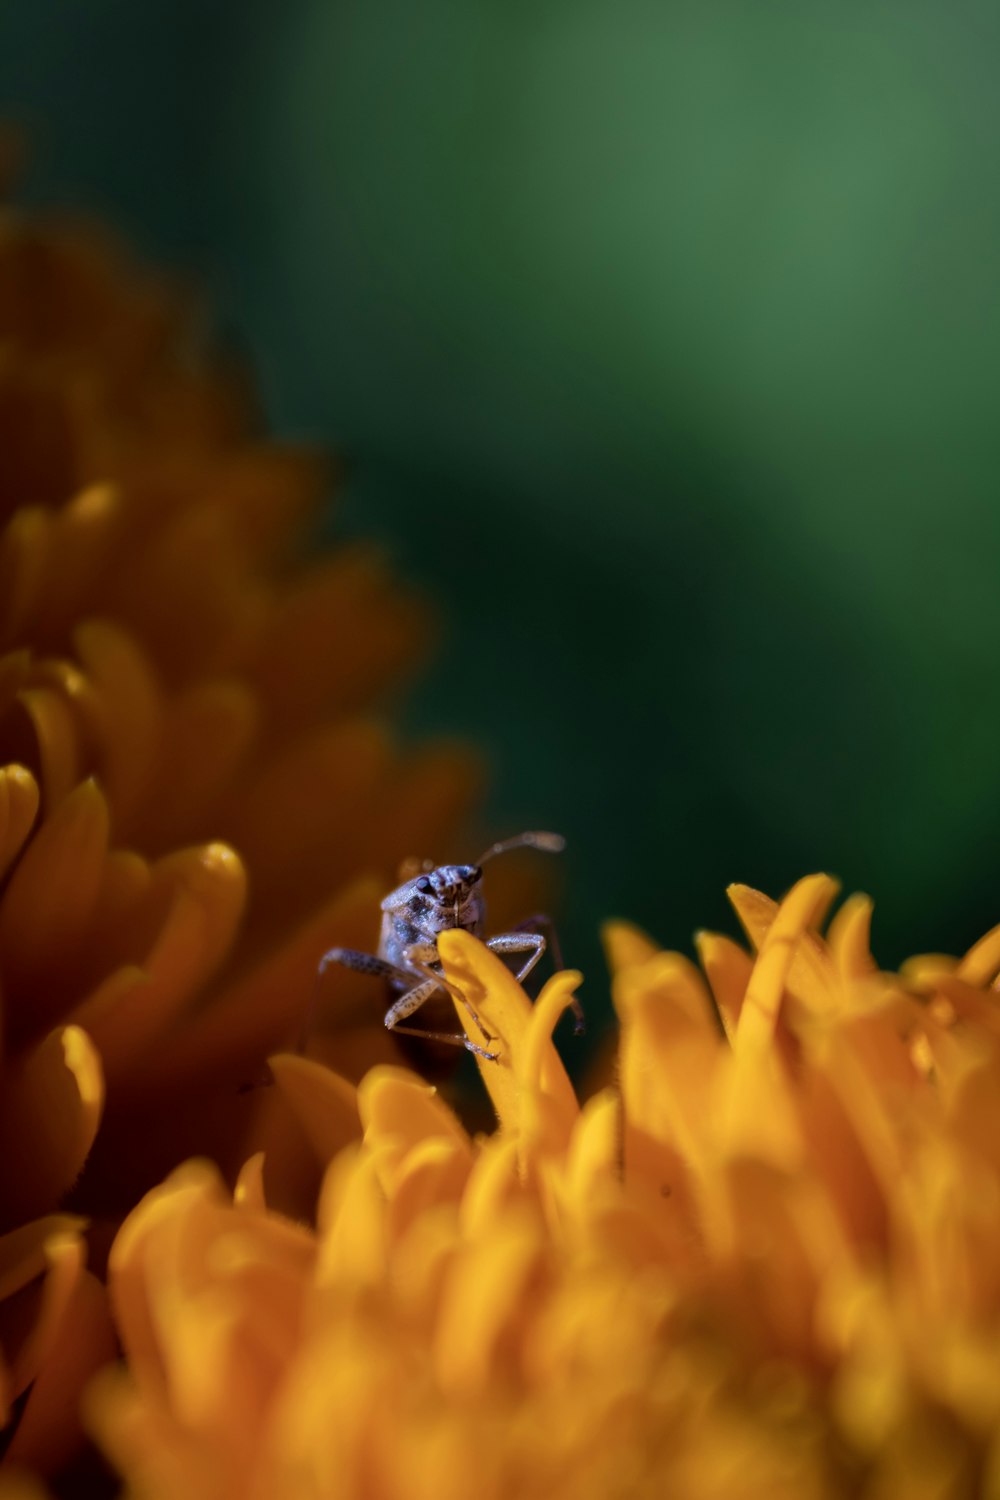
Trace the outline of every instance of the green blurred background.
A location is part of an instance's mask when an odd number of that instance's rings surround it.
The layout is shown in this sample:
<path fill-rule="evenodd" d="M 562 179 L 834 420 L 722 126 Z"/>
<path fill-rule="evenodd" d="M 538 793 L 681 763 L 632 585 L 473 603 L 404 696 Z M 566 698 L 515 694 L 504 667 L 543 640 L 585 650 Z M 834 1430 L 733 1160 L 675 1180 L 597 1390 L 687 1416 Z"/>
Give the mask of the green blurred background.
<path fill-rule="evenodd" d="M 1000 915 L 998 476 L 1000 17 L 995 5 L 779 0 L 407 0 L 33 0 L 0 13 L 0 101 L 36 135 L 33 197 L 105 211 L 151 252 L 195 273 L 254 362 L 277 430 L 334 444 L 346 457 L 348 479 L 329 532 L 375 534 L 444 607 L 446 626 L 437 660 L 405 707 L 414 732 L 456 731 L 484 742 L 493 757 L 492 820 L 499 830 L 549 825 L 566 831 L 566 957 L 589 969 L 591 1007 L 602 991 L 595 929 L 605 914 L 626 914 L 685 949 L 696 925 L 729 925 L 722 888 L 737 878 L 776 892 L 819 866 L 876 896 L 875 950 L 887 965 L 910 949 L 961 948 Z"/>

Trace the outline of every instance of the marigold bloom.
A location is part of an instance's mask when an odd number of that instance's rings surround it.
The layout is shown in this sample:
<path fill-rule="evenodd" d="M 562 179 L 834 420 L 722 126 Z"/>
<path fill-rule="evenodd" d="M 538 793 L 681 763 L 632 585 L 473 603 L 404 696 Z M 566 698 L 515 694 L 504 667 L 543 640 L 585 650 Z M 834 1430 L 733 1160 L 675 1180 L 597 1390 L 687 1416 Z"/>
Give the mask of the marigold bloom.
<path fill-rule="evenodd" d="M 96 1281 L 84 1268 L 81 1214 L 114 1227 L 144 1190 L 195 1149 L 239 1161 L 275 1106 L 268 1094 L 239 1095 L 271 1050 L 293 1037 L 308 1006 L 319 956 L 331 943 L 369 943 L 378 893 L 404 855 L 437 846 L 468 800 L 472 770 L 463 752 L 441 749 L 401 758 L 373 712 L 381 694 L 424 641 L 424 613 L 367 548 L 350 547 L 310 562 L 303 547 L 325 483 L 317 456 L 263 441 L 242 377 L 206 355 L 193 311 L 91 229 L 39 224 L 8 210 L 0 216 L 0 879 L 0 959 L 4 1012 L 0 1087 L 0 1430 L 30 1387 L 7 1461 L 59 1463 L 75 1385 L 112 1347 Z M 376 1010 L 357 1035 L 332 1045 L 341 1067 L 356 1072 L 393 1052 Z M 325 994 L 331 1006 L 362 992 L 347 976 L 333 976 Z"/>
<path fill-rule="evenodd" d="M 99 1379 L 90 1418 L 136 1494 L 271 1497 L 575 1497 L 947 1497 L 1000 1494 L 1000 1019 L 994 983 L 1000 964 L 1000 927 L 960 959 L 914 959 L 898 976 L 879 972 L 868 950 L 868 900 L 849 899 L 819 937 L 835 885 L 819 875 L 800 882 L 779 906 L 741 886 L 731 892 L 752 950 L 711 934 L 698 939 L 703 971 L 622 924 L 609 930 L 620 1029 L 620 1082 L 579 1105 L 550 1038 L 578 976 L 556 976 L 532 1008 L 499 961 L 464 932 L 445 933 L 440 945 L 446 971 L 500 1039 L 501 1062 L 480 1064 L 500 1121 L 494 1135 L 472 1139 L 428 1085 L 399 1069 L 378 1067 L 355 1089 L 313 1061 L 277 1057 L 274 1073 L 327 1169 L 313 1231 L 266 1208 L 259 1156 L 248 1161 L 231 1200 L 214 1167 L 192 1162 L 150 1193 L 125 1224 L 110 1256 L 111 1292 L 128 1369 Z"/>

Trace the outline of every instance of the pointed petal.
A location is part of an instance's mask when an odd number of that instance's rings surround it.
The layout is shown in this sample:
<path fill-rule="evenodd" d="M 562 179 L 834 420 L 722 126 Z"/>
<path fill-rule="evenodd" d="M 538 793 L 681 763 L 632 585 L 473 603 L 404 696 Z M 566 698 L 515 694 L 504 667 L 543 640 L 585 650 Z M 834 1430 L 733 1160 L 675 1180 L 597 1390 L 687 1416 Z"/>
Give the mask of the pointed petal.
<path fill-rule="evenodd" d="M 808 966 L 807 985 L 814 992 L 818 981 L 825 993 L 825 976 L 812 949 L 806 948 L 803 940 L 808 928 L 820 920 L 836 893 L 837 885 L 829 876 L 818 874 L 801 879 L 784 899 L 763 935 L 758 956 L 739 1018 L 733 1046 L 740 1051 L 757 1050 L 768 1046 L 773 1035 L 782 996 L 793 962 L 804 952 Z M 758 909 L 750 899 L 758 894 L 741 887 L 732 887 L 729 894 L 741 917 Z"/>
<path fill-rule="evenodd" d="M 532 1010 L 517 1065 L 518 1084 L 521 1097 L 521 1129 L 534 1147 L 549 1152 L 563 1152 L 579 1114 L 579 1106 L 571 1083 L 553 1042 L 552 1035 L 556 1022 L 572 1002 L 583 975 L 575 971 L 566 971 L 555 975 L 547 981 Z"/>
<path fill-rule="evenodd" d="M 88 486 L 76 495 L 58 512 L 52 514 L 52 532 L 44 586 L 36 608 L 36 632 L 39 639 L 49 641 L 65 637 L 69 622 L 79 618 L 87 595 L 99 582 L 101 572 L 108 562 L 112 545 L 121 522 L 122 509 L 120 489 L 110 484 L 101 483 Z"/>
<path fill-rule="evenodd" d="M 258 874 L 254 890 L 268 923 L 297 903 L 300 890 L 313 900 L 351 874 L 350 857 L 364 837 L 369 810 L 382 794 L 392 755 L 383 727 L 362 720 L 321 728 L 296 740 L 292 747 L 265 767 L 248 790 L 233 823 L 233 838 Z"/>
<path fill-rule="evenodd" d="M 607 922 L 602 929 L 602 938 L 608 965 L 613 976 L 628 966 L 643 963 L 652 958 L 660 951 L 658 945 L 636 926 L 626 921 L 617 920 Z"/>
<path fill-rule="evenodd" d="M 453 1265 L 444 1286 L 431 1355 L 437 1377 L 446 1394 L 465 1396 L 486 1387 L 507 1336 L 527 1314 L 529 1286 L 541 1255 L 540 1235 L 534 1222 L 514 1215 L 501 1222 L 490 1237 L 475 1242 Z"/>
<path fill-rule="evenodd" d="M 437 1089 L 418 1076 L 401 1068 L 377 1066 L 368 1073 L 358 1088 L 357 1102 L 366 1142 L 378 1148 L 383 1145 L 391 1147 L 402 1157 L 426 1140 L 441 1137 L 471 1156 L 469 1138 L 457 1117 L 439 1097 Z"/>
<path fill-rule="evenodd" d="M 490 1234 L 495 1223 L 501 1220 L 506 1204 L 524 1201 L 524 1190 L 520 1177 L 517 1140 L 496 1133 L 480 1144 L 461 1202 L 461 1223 L 464 1234 L 471 1238 Z"/>
<path fill-rule="evenodd" d="M 735 1034 L 746 991 L 753 968 L 753 958 L 728 937 L 700 930 L 695 939 L 700 960 L 710 984 L 727 1037 L 731 1040 Z"/>
<path fill-rule="evenodd" d="M 31 1392 L 6 1456 L 8 1464 L 22 1464 L 44 1474 L 53 1474 L 70 1460 L 83 1441 L 79 1415 L 81 1396 L 93 1374 L 116 1357 L 117 1346 L 104 1288 L 91 1273 L 81 1270 L 74 1280 L 53 1333 L 46 1360 L 39 1367 Z"/>
<path fill-rule="evenodd" d="M 256 1213 L 266 1213 L 267 1207 L 263 1179 L 265 1156 L 264 1151 L 258 1151 L 246 1161 L 240 1171 L 234 1188 L 233 1199 L 235 1206 Z"/>
<path fill-rule="evenodd" d="M 0 1301 L 6 1300 L 41 1275 L 46 1267 L 46 1243 L 50 1240 L 82 1231 L 87 1221 L 72 1215 L 53 1214 L 33 1221 L 0 1236 Z"/>
<path fill-rule="evenodd" d="M 0 534 L 0 642 L 5 646 L 24 639 L 26 629 L 32 621 L 45 575 L 51 544 L 51 518 L 48 509 L 39 505 L 22 505 L 7 521 Z"/>
<path fill-rule="evenodd" d="M 972 985 L 984 986 L 993 982 L 1000 967 L 1000 925 L 997 925 L 976 942 L 961 960 L 957 971 L 958 977 Z"/>
<path fill-rule="evenodd" d="M 218 803 L 226 805 L 259 728 L 259 704 L 250 689 L 237 680 L 220 679 L 208 682 L 198 681 L 166 704 L 159 758 L 152 773 L 158 795 L 135 808 L 127 826 L 129 837 L 142 847 L 156 850 L 205 835 L 205 819 L 219 817 Z M 211 829 L 214 833 L 224 827 L 233 843 L 228 817 Z"/>
<path fill-rule="evenodd" d="M 107 986 L 89 1002 L 88 1019 L 99 1034 L 99 1043 L 109 1075 L 114 1075 L 119 1092 L 134 1092 L 140 1081 L 133 1064 L 183 1011 L 227 956 L 243 912 L 247 879 L 240 857 L 225 844 L 211 844 L 199 849 L 184 850 L 158 864 L 153 878 L 172 889 L 171 904 L 153 946 L 141 966 L 147 983 L 141 985 L 134 968 L 118 973 L 114 993 Z"/>
<path fill-rule="evenodd" d="M 161 690 L 145 654 L 125 631 L 106 621 L 92 620 L 78 626 L 73 634 L 77 653 L 94 691 L 95 736 L 102 752 L 102 778 L 118 820 L 126 818 L 146 788 L 162 733 L 163 707 Z"/>
<path fill-rule="evenodd" d="M 164 1242 L 164 1270 L 175 1276 L 177 1268 L 170 1263 L 169 1246 L 161 1238 L 165 1232 L 172 1236 L 188 1214 L 228 1200 L 217 1169 L 205 1161 L 192 1161 L 174 1171 L 165 1181 L 146 1195 L 125 1221 L 112 1246 L 107 1267 L 113 1314 L 136 1381 L 163 1389 L 167 1373 L 152 1300 L 156 1295 L 155 1277 L 149 1278 L 147 1260 L 151 1247 Z"/>
<path fill-rule="evenodd" d="M 832 957 L 842 983 L 846 986 L 856 980 L 864 978 L 876 972 L 876 965 L 870 951 L 870 932 L 873 904 L 870 898 L 859 892 L 848 898 L 833 917 L 828 930 L 827 940 Z"/>
<path fill-rule="evenodd" d="M 77 1232 L 52 1235 L 45 1243 L 46 1276 L 43 1283 L 40 1304 L 29 1334 L 17 1352 L 11 1366 L 14 1389 L 21 1394 L 36 1378 L 51 1353 L 56 1334 L 84 1266 L 85 1256 L 84 1242 Z"/>
<path fill-rule="evenodd" d="M 350 1017 L 355 996 L 362 1014 L 380 1016 L 381 993 L 365 977 L 330 971 L 321 989 L 316 982 L 320 957 L 334 945 L 365 947 L 372 941 L 372 927 L 377 928 L 379 885 L 364 880 L 334 894 L 315 915 L 286 935 L 280 947 L 214 998 L 211 1007 L 188 1024 L 175 1040 L 145 1061 L 142 1074 L 144 1086 L 179 1088 L 192 1079 L 225 1070 L 227 1076 L 241 1079 L 273 1049 L 292 1042 L 311 1020 L 317 1028 L 343 1009 Z"/>
<path fill-rule="evenodd" d="M 0 1204 L 7 1223 L 29 1218 L 57 1204 L 77 1178 L 90 1151 L 103 1110 L 104 1088 L 101 1061 L 87 1034 L 72 1025 L 56 1031 L 23 1057 L 16 1068 L 10 1068 L 0 1104 L 0 1137 L 19 1146 L 0 1155 Z"/>
<path fill-rule="evenodd" d="M 0 875 L 4 874 L 20 852 L 36 820 L 40 799 L 38 785 L 30 771 L 20 765 L 11 765 L 0 769 Z"/>
<path fill-rule="evenodd" d="M 579 1212 L 595 1199 L 598 1190 L 622 1179 L 624 1173 L 622 1097 L 617 1089 L 607 1088 L 588 1100 L 581 1113 L 573 1135 L 567 1161 L 566 1181 L 569 1196 Z"/>
<path fill-rule="evenodd" d="M 385 1201 L 379 1179 L 377 1154 L 349 1147 L 335 1158 L 328 1169 L 321 1196 L 321 1235 L 316 1277 L 317 1286 L 378 1286 L 385 1276 L 388 1248 Z"/>
<path fill-rule="evenodd" d="M 532 1034 L 532 1006 L 506 966 L 471 934 L 457 928 L 439 934 L 438 949 L 447 979 L 462 992 L 496 1040 L 488 1046 L 499 1054 L 495 1061 L 476 1057 L 478 1066 L 503 1128 L 520 1133 L 524 1124 L 521 1082 L 526 1064 L 537 1074 L 542 1071 L 539 1055 L 544 1051 L 545 1096 L 558 1112 L 576 1114 L 575 1095 L 545 1028 L 554 1022 L 553 1010 L 561 1010 L 568 1001 L 573 979 L 552 990 L 543 1017 Z M 482 1046 L 483 1040 L 464 1007 L 456 1001 L 456 1013 L 471 1040 Z"/>
<path fill-rule="evenodd" d="M 423 610 L 402 593 L 373 548 L 355 547 L 313 566 L 290 590 L 273 613 L 267 635 L 250 669 L 276 720 L 294 727 L 336 711 L 349 712 L 379 692 L 422 643 L 425 635 Z M 343 642 L 351 641 L 351 650 L 344 650 Z"/>
<path fill-rule="evenodd" d="M 17 701 L 29 721 L 38 750 L 39 780 L 44 810 L 48 814 L 59 808 L 79 780 L 81 757 L 78 726 L 71 709 L 62 694 L 49 688 L 24 688 L 17 695 Z"/>
<path fill-rule="evenodd" d="M 105 798 L 93 780 L 80 784 L 38 830 L 14 871 L 0 907 L 0 962 L 9 989 L 36 988 L 40 978 L 65 966 L 80 945 L 98 897 L 107 856 L 109 815 Z M 24 1023 L 45 1024 L 46 1016 L 24 1017 Z"/>
<path fill-rule="evenodd" d="M 414 1226 L 420 1225 L 433 1210 L 440 1210 L 453 1223 L 455 1205 L 459 1202 L 470 1172 L 472 1161 L 471 1151 L 453 1138 L 439 1136 L 429 1138 L 413 1148 L 400 1163 L 387 1159 L 388 1153 L 378 1152 L 380 1181 L 387 1196 L 387 1226 L 391 1243 L 398 1245 Z"/>
<path fill-rule="evenodd" d="M 614 982 L 614 1002 L 621 1021 L 620 1076 L 625 1113 L 625 1169 L 631 1172 L 633 1155 L 640 1144 L 637 1135 L 670 1150 L 677 1150 L 694 1168 L 702 1169 L 710 1136 L 707 1101 L 725 1045 L 714 1022 L 700 976 L 682 955 L 664 952 L 642 966 L 623 971 Z"/>
<path fill-rule="evenodd" d="M 269 1063 L 279 1089 L 296 1116 L 316 1154 L 318 1161 L 324 1166 L 349 1142 L 358 1138 L 361 1128 L 358 1096 L 353 1086 L 330 1069 L 293 1053 L 271 1057 Z"/>
<path fill-rule="evenodd" d="M 774 1049 L 740 1047 L 738 1035 L 736 1045 L 721 1057 L 709 1098 L 708 1111 L 712 1121 L 712 1133 L 718 1148 L 731 1159 L 753 1159 L 790 1172 L 801 1167 L 805 1150 L 800 1118 L 791 1086 L 781 1060 Z"/>

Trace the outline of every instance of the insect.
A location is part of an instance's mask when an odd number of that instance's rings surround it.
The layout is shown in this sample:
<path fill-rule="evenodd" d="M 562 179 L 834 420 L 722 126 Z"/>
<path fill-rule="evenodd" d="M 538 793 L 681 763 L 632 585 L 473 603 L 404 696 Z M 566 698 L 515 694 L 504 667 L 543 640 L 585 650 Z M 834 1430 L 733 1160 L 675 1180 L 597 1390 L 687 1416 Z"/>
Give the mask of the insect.
<path fill-rule="evenodd" d="M 435 865 L 426 861 L 423 871 L 390 892 L 381 903 L 382 921 L 378 952 L 374 955 L 339 947 L 328 950 L 319 963 L 320 977 L 332 964 L 386 979 L 392 1000 L 384 1016 L 385 1026 L 393 1032 L 461 1046 L 485 1059 L 496 1060 L 499 1054 L 457 1032 L 418 1028 L 404 1023 L 433 997 L 441 1001 L 450 993 L 464 1007 L 487 1045 L 494 1040 L 465 996 L 443 976 L 436 942 L 441 931 L 460 928 L 482 938 L 485 931 L 485 903 L 482 886 L 484 865 L 499 854 L 522 847 L 555 853 L 566 847 L 564 839 L 555 833 L 527 832 L 492 845 L 471 865 Z M 515 976 L 522 982 L 539 962 L 547 946 L 544 934 L 531 928 L 547 927 L 554 941 L 550 919 L 536 916 L 513 931 L 485 938 L 486 946 L 499 955 L 527 955 Z M 577 1032 L 583 1030 L 583 1014 L 578 1002 L 573 1002 Z"/>

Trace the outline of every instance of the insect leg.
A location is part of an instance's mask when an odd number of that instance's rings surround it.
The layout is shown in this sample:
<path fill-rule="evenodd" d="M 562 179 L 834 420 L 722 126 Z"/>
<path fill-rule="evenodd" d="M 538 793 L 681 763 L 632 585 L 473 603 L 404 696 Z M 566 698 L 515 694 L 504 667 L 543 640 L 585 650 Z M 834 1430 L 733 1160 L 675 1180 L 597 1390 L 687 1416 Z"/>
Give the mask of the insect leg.
<path fill-rule="evenodd" d="M 382 958 L 355 950 L 340 948 L 331 948 L 321 959 L 318 966 L 318 973 L 321 977 L 329 967 L 335 963 L 354 971 L 396 980 L 406 980 L 408 976 L 406 971 Z"/>
<path fill-rule="evenodd" d="M 528 933 L 536 933 L 544 935 L 547 949 L 550 953 L 554 969 L 559 972 L 565 967 L 561 947 L 555 925 L 551 917 L 546 913 L 536 913 L 515 924 L 510 930 L 513 934 Z"/>
<path fill-rule="evenodd" d="M 445 1033 L 415 1028 L 399 1024 L 421 1007 L 439 985 L 439 976 L 431 972 L 428 978 L 414 986 L 396 1000 L 386 1013 L 384 1019 L 387 1029 L 462 1046 L 480 1056 L 490 1060 L 496 1060 L 498 1055 L 480 1047 L 463 1035 L 456 1033 Z"/>
<path fill-rule="evenodd" d="M 487 939 L 486 944 L 491 950 L 499 954 L 513 954 L 529 952 L 529 956 L 515 976 L 518 982 L 522 982 L 537 964 L 545 951 L 546 943 L 545 938 L 540 933 L 520 932 L 512 932 Z M 583 1031 L 584 1019 L 582 1009 L 575 997 L 571 1007 L 574 1013 L 576 1035 Z"/>
<path fill-rule="evenodd" d="M 374 955 L 350 949 L 336 947 L 329 950 L 320 959 L 315 980 L 307 1009 L 304 1015 L 296 1048 L 297 1053 L 304 1053 L 308 1038 L 313 1028 L 320 982 L 327 969 L 336 963 L 353 971 L 408 984 L 412 976 L 398 967 Z"/>
<path fill-rule="evenodd" d="M 435 948 L 431 945 L 415 945 L 403 950 L 403 960 L 408 968 L 434 982 L 431 988 L 439 987 L 445 990 L 464 1007 L 486 1041 L 494 1040 L 492 1034 L 487 1031 L 471 1004 L 458 987 L 454 985 L 437 970 L 430 968 L 430 962 L 439 962 Z"/>
<path fill-rule="evenodd" d="M 486 939 L 486 946 L 497 954 L 516 954 L 529 953 L 529 957 L 522 965 L 515 976 L 518 982 L 523 981 L 537 964 L 545 951 L 546 943 L 544 936 L 537 933 L 506 933 Z"/>
<path fill-rule="evenodd" d="M 554 922 L 547 913 L 537 913 L 516 924 L 512 929 L 513 933 L 529 932 L 541 932 L 546 936 L 548 949 L 551 955 L 554 969 L 558 972 L 565 968 L 562 952 Z M 574 1033 L 581 1036 L 586 1029 L 584 1012 L 578 998 L 574 996 L 571 1002 L 571 1008 L 574 1018 Z"/>

